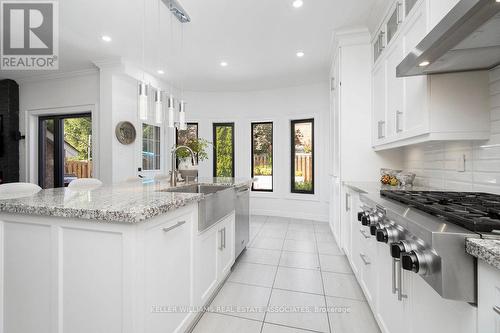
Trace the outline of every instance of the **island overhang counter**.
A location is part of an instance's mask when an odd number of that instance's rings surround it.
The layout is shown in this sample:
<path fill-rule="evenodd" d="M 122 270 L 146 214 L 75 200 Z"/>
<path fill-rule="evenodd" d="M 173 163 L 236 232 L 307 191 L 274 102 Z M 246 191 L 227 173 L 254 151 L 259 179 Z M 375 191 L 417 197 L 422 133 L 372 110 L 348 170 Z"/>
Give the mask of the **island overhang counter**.
<path fill-rule="evenodd" d="M 162 182 L 109 185 L 95 190 L 75 191 L 68 189 L 44 190 L 29 198 L 0 200 L 0 320 L 2 333 L 81 332 L 131 332 L 183 332 L 195 323 L 202 307 L 208 303 L 229 273 L 234 261 L 234 243 L 235 215 L 234 210 L 204 231 L 198 231 L 198 203 L 205 198 L 203 194 L 165 192 L 169 185 Z M 215 179 L 204 184 L 226 184 L 230 186 L 250 186 L 249 180 Z"/>

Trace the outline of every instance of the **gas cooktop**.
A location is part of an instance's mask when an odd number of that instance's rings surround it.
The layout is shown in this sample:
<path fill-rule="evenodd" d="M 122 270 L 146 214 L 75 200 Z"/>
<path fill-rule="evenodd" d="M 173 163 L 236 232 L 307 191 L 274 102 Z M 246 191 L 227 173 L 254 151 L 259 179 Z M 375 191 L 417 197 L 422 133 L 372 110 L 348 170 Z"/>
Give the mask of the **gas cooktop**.
<path fill-rule="evenodd" d="M 402 191 L 380 190 L 382 196 L 408 205 L 414 208 L 443 219 L 450 223 L 455 224 L 474 232 L 500 232 L 500 195 L 489 194 L 485 193 L 463 192 L 420 191 Z"/>

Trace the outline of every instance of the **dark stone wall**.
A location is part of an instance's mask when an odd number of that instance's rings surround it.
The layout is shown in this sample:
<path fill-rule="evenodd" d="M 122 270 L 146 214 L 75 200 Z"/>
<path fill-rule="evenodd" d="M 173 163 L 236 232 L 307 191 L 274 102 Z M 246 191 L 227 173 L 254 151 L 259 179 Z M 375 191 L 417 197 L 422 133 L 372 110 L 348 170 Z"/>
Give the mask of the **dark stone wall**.
<path fill-rule="evenodd" d="M 0 80 L 0 183 L 19 182 L 19 142 L 17 137 L 19 130 L 19 88 L 16 82 L 12 80 Z"/>

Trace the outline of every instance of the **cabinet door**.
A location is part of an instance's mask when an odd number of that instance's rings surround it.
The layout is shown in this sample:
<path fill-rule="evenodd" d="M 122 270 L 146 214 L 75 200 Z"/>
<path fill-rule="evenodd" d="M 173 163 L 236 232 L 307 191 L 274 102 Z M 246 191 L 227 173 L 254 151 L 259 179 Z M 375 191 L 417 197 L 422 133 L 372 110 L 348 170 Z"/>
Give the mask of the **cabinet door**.
<path fill-rule="evenodd" d="M 147 314 L 145 324 L 146 332 L 181 332 L 190 315 L 184 311 L 170 311 L 159 313 L 154 313 L 148 310 L 155 305 L 176 307 L 181 306 L 191 306 L 192 270 L 192 233 L 191 229 L 192 223 L 192 216 L 188 214 L 146 230 L 144 242 L 145 246 L 145 285 Z"/>
<path fill-rule="evenodd" d="M 195 301 L 198 306 L 204 305 L 206 303 L 217 286 L 218 281 L 217 260 L 218 229 L 217 225 L 197 235 L 195 243 L 196 252 L 195 259 L 195 266 L 194 287 Z"/>
<path fill-rule="evenodd" d="M 218 224 L 217 239 L 217 263 L 218 279 L 219 281 L 225 277 L 225 276 L 230 270 L 234 262 L 234 230 L 235 218 L 233 213 Z"/>
<path fill-rule="evenodd" d="M 408 302 L 410 286 L 409 285 L 409 273 L 403 270 L 402 281 L 402 294 L 408 296 L 399 301 L 397 293 L 393 293 L 393 280 L 396 284 L 397 275 L 393 276 L 392 266 L 393 260 L 390 254 L 388 244 L 378 243 L 377 248 L 378 281 L 377 314 L 385 332 L 390 333 L 409 332 L 408 315 Z M 429 330 L 433 332 L 434 330 Z"/>
<path fill-rule="evenodd" d="M 488 264 L 481 260 L 478 260 L 478 332 L 493 333 L 500 333 L 500 313 L 498 312 L 500 309 L 500 270 Z"/>
<path fill-rule="evenodd" d="M 396 69 L 403 59 L 403 44 L 401 38 L 398 38 L 387 52 L 387 56 L 386 60 L 387 66 L 387 139 L 393 138 L 400 134 L 403 130 L 404 125 L 403 122 L 403 104 L 404 82 L 404 78 L 396 78 Z"/>
<path fill-rule="evenodd" d="M 369 302 L 376 305 L 378 286 L 378 276 L 377 253 L 377 241 L 373 236 L 365 240 L 364 247 L 362 254 L 361 260 L 363 265 L 363 270 L 362 275 L 365 288 L 365 294 Z M 369 235 L 369 231 L 367 227 L 364 234 Z"/>
<path fill-rule="evenodd" d="M 405 78 L 404 93 L 404 120 L 405 132 L 409 135 L 416 135 L 420 134 L 428 129 L 428 125 L 427 92 L 427 76 L 417 76 Z M 405 56 L 414 50 L 415 48 L 425 36 L 426 32 L 426 16 L 424 4 L 420 2 L 415 9 L 414 15 L 408 20 L 403 32 L 403 39 Z"/>
<path fill-rule="evenodd" d="M 454 333 L 463 333 L 476 332 L 476 321 L 477 311 L 475 307 L 465 302 L 456 301 L 444 299 L 418 275 L 412 273 L 412 296 L 409 300 L 411 304 L 412 313 L 411 318 L 411 325 L 414 332 L 431 332 Z"/>
<path fill-rule="evenodd" d="M 375 145 L 383 141 L 386 136 L 386 71 L 385 62 L 380 61 L 374 69 L 373 72 L 373 85 L 372 89 L 373 111 L 373 144 Z"/>

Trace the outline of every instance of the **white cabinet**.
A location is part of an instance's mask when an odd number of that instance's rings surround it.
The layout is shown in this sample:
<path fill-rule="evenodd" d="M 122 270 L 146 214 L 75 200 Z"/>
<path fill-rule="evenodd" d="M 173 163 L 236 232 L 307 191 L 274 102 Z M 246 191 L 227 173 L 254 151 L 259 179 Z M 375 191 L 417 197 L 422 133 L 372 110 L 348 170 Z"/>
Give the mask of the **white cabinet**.
<path fill-rule="evenodd" d="M 208 229 L 196 235 L 195 246 L 195 264 L 194 287 L 195 303 L 199 306 L 205 305 L 222 280 L 228 273 L 234 261 L 234 231 L 235 215 L 233 213 Z"/>
<path fill-rule="evenodd" d="M 372 118 L 373 139 L 372 144 L 375 150 L 389 149 L 423 142 L 439 140 L 487 140 L 490 136 L 488 92 L 489 79 L 487 71 L 424 76 L 401 78 L 396 78 L 396 68 L 408 53 L 412 52 L 431 28 L 429 16 L 439 12 L 439 16 L 445 16 L 444 11 L 451 9 L 454 1 L 444 1 L 446 5 L 438 5 L 439 1 L 421 0 L 414 5 L 400 26 L 393 23 L 395 15 L 394 9 L 388 12 L 385 25 L 393 30 L 386 49 L 382 51 L 372 70 L 372 97 L 373 103 Z M 406 1 L 405 5 L 412 5 Z"/>
<path fill-rule="evenodd" d="M 387 135 L 387 139 L 393 138 L 403 130 L 402 117 L 404 109 L 404 78 L 396 78 L 396 66 L 402 61 L 404 53 L 403 46 L 403 42 L 399 37 L 390 47 L 387 51 L 386 55 L 387 85 L 387 108 L 386 113 Z"/>
<path fill-rule="evenodd" d="M 373 93 L 373 139 L 375 143 L 383 142 L 386 137 L 386 81 L 386 66 L 385 62 L 381 61 L 376 66 L 373 71 L 372 89 Z"/>
<path fill-rule="evenodd" d="M 500 333 L 500 270 L 488 264 L 481 260 L 478 260 L 478 332 L 483 333 Z"/>
<path fill-rule="evenodd" d="M 392 288 L 396 286 L 399 270 L 395 270 L 396 275 L 393 275 L 393 259 L 390 253 L 389 245 L 382 243 L 377 243 L 378 269 L 378 279 L 377 281 L 378 287 L 377 310 L 376 314 L 385 333 L 411 332 L 409 329 L 409 305 L 408 303 L 411 298 L 410 292 L 409 273 L 402 270 L 401 281 L 401 295 L 404 297 L 398 297 L 398 292 Z"/>
<path fill-rule="evenodd" d="M 235 244 L 234 241 L 235 219 L 234 214 L 227 216 L 221 223 L 220 221 L 218 225 L 217 258 L 217 267 L 218 277 L 221 278 L 228 274 L 235 259 L 234 257 L 235 253 L 234 248 Z"/>
<path fill-rule="evenodd" d="M 192 245 L 192 229 L 193 223 L 191 214 L 187 214 L 151 227 L 146 228 L 144 238 L 145 249 L 144 253 L 145 267 L 145 281 L 146 307 L 163 306 L 188 307 L 192 305 L 191 293 L 193 272 L 192 259 L 193 252 Z M 181 332 L 186 327 L 190 313 L 186 311 L 178 311 L 173 310 L 160 313 L 150 312 L 146 314 L 145 331 L 150 333 L 159 332 Z"/>
<path fill-rule="evenodd" d="M 428 128 L 428 108 L 422 107 L 427 104 L 427 82 L 428 78 L 425 76 L 416 76 L 402 79 L 404 82 L 404 107 L 402 111 L 400 122 L 401 129 L 407 135 L 417 135 L 425 132 L 425 129 Z M 413 10 L 402 31 L 401 41 L 404 47 L 404 58 L 415 48 L 426 35 L 426 13 L 424 5 L 417 5 Z"/>

